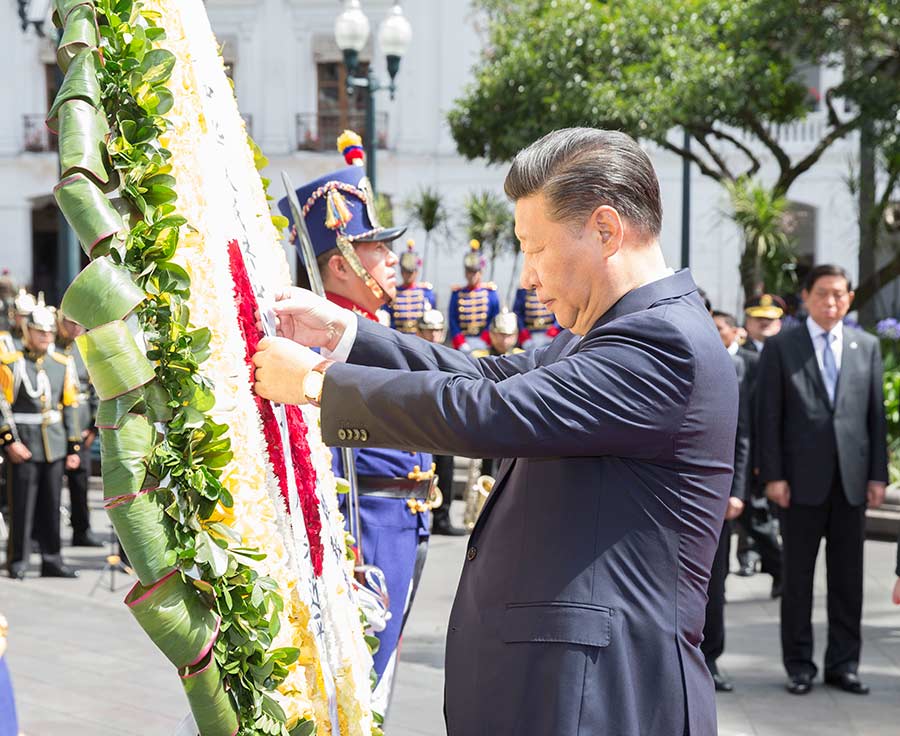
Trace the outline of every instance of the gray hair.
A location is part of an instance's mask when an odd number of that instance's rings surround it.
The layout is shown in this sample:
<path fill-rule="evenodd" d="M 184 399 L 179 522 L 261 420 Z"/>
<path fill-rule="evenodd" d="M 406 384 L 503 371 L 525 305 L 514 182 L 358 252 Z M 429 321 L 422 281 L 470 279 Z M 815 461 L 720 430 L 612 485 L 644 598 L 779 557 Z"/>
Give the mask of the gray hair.
<path fill-rule="evenodd" d="M 551 219 L 580 226 L 597 207 L 605 205 L 616 209 L 621 216 L 647 236 L 656 238 L 661 231 L 662 211 L 659 183 L 650 159 L 633 138 L 622 132 L 588 128 L 568 128 L 551 132 L 518 153 L 513 162 L 504 184 L 505 193 L 514 201 L 537 194 L 543 194 L 549 203 Z"/>

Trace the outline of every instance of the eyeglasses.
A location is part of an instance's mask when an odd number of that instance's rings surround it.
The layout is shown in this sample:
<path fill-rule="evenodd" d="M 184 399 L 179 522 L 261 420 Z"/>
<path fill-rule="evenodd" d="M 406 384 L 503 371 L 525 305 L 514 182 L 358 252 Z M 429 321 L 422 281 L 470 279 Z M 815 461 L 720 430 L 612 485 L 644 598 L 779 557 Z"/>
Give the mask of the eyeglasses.
<path fill-rule="evenodd" d="M 849 297 L 849 292 L 841 290 L 832 291 L 825 289 L 814 289 L 811 294 L 817 299 L 822 300 L 826 300 L 830 297 L 833 297 L 836 302 L 841 302 Z"/>

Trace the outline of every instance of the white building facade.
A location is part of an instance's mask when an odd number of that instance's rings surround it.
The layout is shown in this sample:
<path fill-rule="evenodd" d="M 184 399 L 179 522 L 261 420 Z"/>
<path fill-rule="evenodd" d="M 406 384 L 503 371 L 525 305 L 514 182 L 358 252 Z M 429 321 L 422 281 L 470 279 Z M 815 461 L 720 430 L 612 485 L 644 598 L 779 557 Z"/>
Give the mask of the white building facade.
<path fill-rule="evenodd" d="M 252 135 L 269 158 L 273 197 L 282 197 L 279 171 L 287 171 L 296 186 L 343 164 L 333 142 L 340 129 L 363 125 L 364 95 L 347 96 L 341 53 L 333 38 L 334 19 L 341 9 L 339 0 L 207 0 L 208 12 L 234 79 L 236 94 Z M 457 154 L 445 116 L 468 82 L 484 36 L 467 0 L 406 0 L 402 6 L 413 27 L 413 44 L 401 64 L 394 101 L 383 91 L 376 94 L 376 132 L 384 148 L 377 152 L 377 187 L 393 200 L 396 223 L 405 221 L 404 203 L 424 185 L 440 192 L 452 216 L 449 238 L 434 238 L 423 274 L 438 290 L 441 309 L 446 307 L 452 285 L 463 281 L 462 259 L 467 246 L 462 204 L 467 194 L 487 189 L 501 192 L 505 168 L 465 160 Z M 15 0 L 0 0 L 0 45 L 10 57 L 7 69 L 15 72 L 0 78 L 0 268 L 8 268 L 16 279 L 58 297 L 65 285 L 59 275 L 73 272 L 71 249 L 59 243 L 59 221 L 50 193 L 57 180 L 57 158 L 42 122 L 56 84 L 53 41 L 20 29 Z M 798 246 L 804 261 L 836 262 L 857 273 L 857 205 L 846 184 L 859 149 L 857 136 L 839 142 L 791 188 L 790 197 L 806 215 Z M 696 279 L 717 307 L 738 312 L 742 302 L 738 269 L 740 239 L 725 213 L 726 201 L 722 188 L 692 168 L 691 265 Z M 670 153 L 649 149 L 661 181 L 665 214 L 662 243 L 669 265 L 681 266 L 682 161 Z M 825 117 L 814 111 L 808 120 L 780 132 L 789 153 L 800 158 L 819 139 Z M 382 82 L 387 82 L 384 57 L 377 45 L 375 30 L 392 5 L 392 0 L 362 0 L 374 32 L 360 61 L 371 62 Z M 493 276 L 505 301 L 515 278 L 512 256 L 499 259 Z M 421 246 L 425 235 L 412 227 L 410 234 Z M 771 164 L 762 175 L 775 176 Z"/>

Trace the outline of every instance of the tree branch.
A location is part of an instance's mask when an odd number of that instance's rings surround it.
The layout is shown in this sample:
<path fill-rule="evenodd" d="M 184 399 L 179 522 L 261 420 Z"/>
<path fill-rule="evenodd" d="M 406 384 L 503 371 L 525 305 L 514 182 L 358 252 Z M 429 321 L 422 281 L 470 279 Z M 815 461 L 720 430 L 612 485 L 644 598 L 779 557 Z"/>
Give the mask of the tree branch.
<path fill-rule="evenodd" d="M 889 283 L 900 275 L 900 254 L 896 254 L 890 261 L 879 269 L 867 279 L 859 285 L 855 291 L 854 308 L 858 309 L 874 297 L 877 292 L 885 285 Z"/>
<path fill-rule="evenodd" d="M 696 164 L 701 172 L 703 174 L 713 179 L 718 182 L 722 182 L 726 177 L 726 173 L 716 171 L 694 153 L 679 147 L 671 143 L 665 138 L 654 141 L 663 148 L 672 152 L 679 156 L 688 160 Z"/>
<path fill-rule="evenodd" d="M 749 178 L 758 172 L 761 167 L 761 162 L 754 152 L 746 145 L 730 134 L 710 126 L 709 131 L 711 134 L 730 143 L 743 152 L 751 162 L 751 168 L 743 175 Z"/>
<path fill-rule="evenodd" d="M 724 175 L 731 180 L 736 179 L 728 167 L 724 159 L 708 142 L 706 133 L 701 131 L 697 131 L 690 129 L 692 135 L 707 152 L 710 157 Z"/>
<path fill-rule="evenodd" d="M 790 158 L 783 149 L 760 121 L 751 114 L 745 111 L 741 116 L 749 128 L 772 153 L 776 160 L 783 177 L 785 172 L 789 171 L 791 167 Z"/>
<path fill-rule="evenodd" d="M 858 126 L 862 118 L 861 114 L 832 129 L 807 156 L 792 167 L 782 168 L 782 173 L 774 188 L 775 192 L 780 195 L 785 195 L 795 180 L 813 166 L 830 146 Z"/>

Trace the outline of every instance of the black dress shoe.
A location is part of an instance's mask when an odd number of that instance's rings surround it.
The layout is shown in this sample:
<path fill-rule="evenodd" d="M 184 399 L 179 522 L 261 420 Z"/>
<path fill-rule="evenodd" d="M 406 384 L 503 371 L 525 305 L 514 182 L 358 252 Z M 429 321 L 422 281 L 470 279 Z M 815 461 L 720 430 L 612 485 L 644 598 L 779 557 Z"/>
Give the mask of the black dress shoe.
<path fill-rule="evenodd" d="M 13 566 L 8 569 L 8 574 L 10 578 L 15 580 L 24 581 L 26 577 L 26 568 L 23 566 Z"/>
<path fill-rule="evenodd" d="M 100 548 L 104 547 L 104 542 L 94 534 L 92 530 L 88 530 L 82 533 L 73 535 L 72 546 L 77 547 L 81 547 Z"/>
<path fill-rule="evenodd" d="M 725 678 L 725 677 L 718 673 L 713 673 L 712 678 L 717 692 L 732 692 L 734 689 L 733 683 Z"/>
<path fill-rule="evenodd" d="M 773 577 L 771 592 L 770 594 L 772 599 L 776 599 L 782 597 L 783 587 L 783 583 L 781 577 Z"/>
<path fill-rule="evenodd" d="M 756 564 L 752 561 L 745 561 L 743 562 L 739 562 L 739 567 L 735 574 L 742 577 L 750 577 L 756 574 Z"/>
<path fill-rule="evenodd" d="M 809 693 L 812 688 L 812 676 L 808 674 L 800 674 L 790 678 L 786 686 L 787 691 L 794 695 L 804 695 Z"/>
<path fill-rule="evenodd" d="M 470 533 L 465 528 L 456 526 L 451 523 L 450 520 L 438 519 L 433 522 L 431 533 L 435 535 L 458 536 L 465 536 Z"/>
<path fill-rule="evenodd" d="M 43 562 L 41 568 L 41 577 L 67 578 L 77 578 L 79 575 L 78 571 L 60 562 Z"/>
<path fill-rule="evenodd" d="M 827 685 L 839 688 L 846 692 L 859 695 L 865 695 L 869 694 L 869 687 L 861 682 L 857 674 L 850 672 L 836 674 L 826 674 L 824 680 Z"/>

